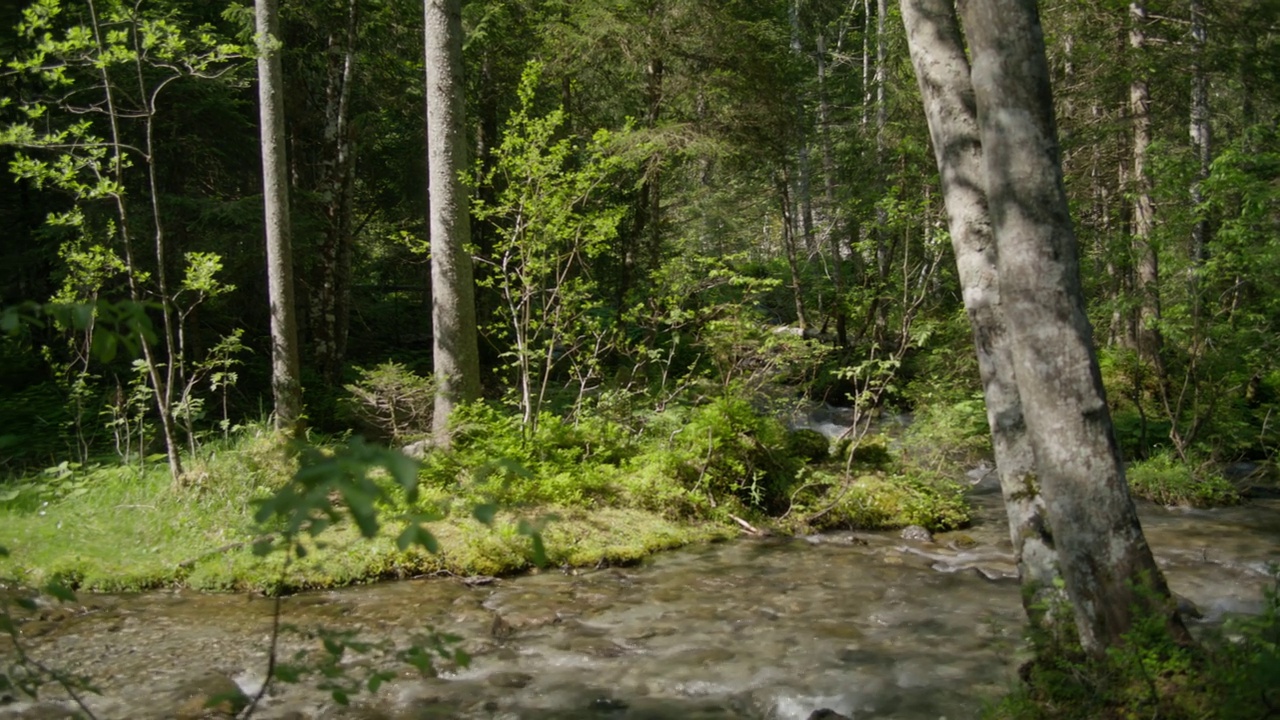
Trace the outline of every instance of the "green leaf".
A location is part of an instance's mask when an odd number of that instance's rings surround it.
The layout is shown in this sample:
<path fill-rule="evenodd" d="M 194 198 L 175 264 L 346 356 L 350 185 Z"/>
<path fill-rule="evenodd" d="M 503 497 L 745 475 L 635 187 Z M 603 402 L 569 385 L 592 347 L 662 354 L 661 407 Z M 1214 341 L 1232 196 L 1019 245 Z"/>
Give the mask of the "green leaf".
<path fill-rule="evenodd" d="M 344 707 L 349 705 L 350 701 L 349 697 L 346 692 L 340 689 L 334 689 L 332 692 L 333 699 L 340 705 L 344 706 Z"/>
<path fill-rule="evenodd" d="M 282 682 L 290 684 L 296 684 L 301 680 L 302 674 L 301 669 L 292 665 L 282 664 L 278 664 L 275 669 L 275 677 Z"/>
<path fill-rule="evenodd" d="M 472 511 L 473 517 L 485 525 L 492 525 L 495 519 L 496 514 L 499 508 L 497 504 L 493 503 L 488 503 L 475 506 Z"/>
<path fill-rule="evenodd" d="M 33 598 L 23 597 L 19 597 L 14 600 L 15 604 L 26 611 L 34 612 L 38 609 L 38 605 Z"/>
<path fill-rule="evenodd" d="M 76 602 L 76 597 L 73 591 L 60 582 L 55 580 L 47 584 L 44 589 L 45 592 L 62 602 L 66 602 L 71 603 Z"/>
<path fill-rule="evenodd" d="M 383 684 L 388 681 L 394 679 L 395 675 L 392 673 L 376 673 L 369 677 L 367 684 L 368 691 L 371 693 L 376 693 Z"/>
<path fill-rule="evenodd" d="M 395 450 L 387 451 L 384 461 L 385 466 L 400 486 L 404 488 L 407 493 L 416 493 L 420 466 L 418 462 L 401 452 Z"/>
<path fill-rule="evenodd" d="M 0 332 L 7 334 L 14 334 L 19 327 L 20 317 L 17 311 L 12 308 L 6 308 L 0 315 Z"/>
<path fill-rule="evenodd" d="M 275 548 L 275 538 L 271 537 L 256 539 L 252 547 L 253 554 L 258 557 L 262 557 L 271 553 Z"/>

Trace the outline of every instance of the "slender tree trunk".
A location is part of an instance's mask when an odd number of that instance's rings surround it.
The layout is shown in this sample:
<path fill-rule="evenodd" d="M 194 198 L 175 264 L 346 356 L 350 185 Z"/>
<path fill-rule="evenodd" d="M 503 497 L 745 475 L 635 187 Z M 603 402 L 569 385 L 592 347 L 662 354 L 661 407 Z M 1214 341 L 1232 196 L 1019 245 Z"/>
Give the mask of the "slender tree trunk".
<path fill-rule="evenodd" d="M 963 6 L 964 24 L 973 57 L 972 77 L 986 171 L 987 198 L 997 247 L 1000 297 L 1010 332 L 1014 370 L 1028 433 L 1036 454 L 1036 475 L 1028 480 L 1041 490 L 1068 596 L 1071 600 L 1082 647 L 1096 655 L 1117 644 L 1142 614 L 1162 617 L 1178 641 L 1191 642 L 1141 530 L 1129 493 L 1093 346 L 1080 280 L 1078 250 L 1063 185 L 1047 59 L 1035 0 L 969 0 Z"/>
<path fill-rule="evenodd" d="M 324 200 L 325 229 L 317 253 L 316 279 L 313 284 L 310 317 L 317 364 L 322 375 L 330 384 L 339 382 L 345 354 L 350 312 L 352 236 L 353 231 L 352 214 L 356 149 L 350 122 L 359 22 L 358 0 L 348 0 L 346 22 L 342 32 L 330 36 L 328 52 L 329 61 L 325 103 L 324 158 L 319 181 L 320 195 Z"/>
<path fill-rule="evenodd" d="M 279 20 L 276 0 L 256 0 L 255 13 L 258 44 L 259 98 L 270 314 L 272 367 L 272 385 L 276 427 L 291 433 L 296 432 L 301 421 L 302 407 L 297 323 L 296 319 L 289 207 L 289 192 L 285 146 L 285 132 Z"/>
<path fill-rule="evenodd" d="M 166 448 L 166 455 L 172 480 L 176 483 L 182 479 L 183 471 L 172 410 L 170 385 L 160 370 L 162 363 L 149 343 L 143 337 L 141 348 L 149 380 L 155 393 L 156 404 Z M 124 187 L 123 171 L 126 166 L 120 124 L 121 115 L 116 104 L 113 82 L 106 63 L 101 63 L 98 68 L 103 90 L 111 136 L 114 179 L 120 189 Z M 140 304 L 144 299 L 139 280 L 140 271 L 134 251 L 128 210 L 120 190 L 112 194 L 119 220 L 118 232 L 121 238 L 125 256 L 127 282 L 132 302 Z M 98 55 L 104 54 L 106 46 L 102 36 L 102 27 L 94 0 L 87 1 Z M 140 458 L 145 452 L 140 440 L 139 447 Z M 170 336 L 166 333 L 167 347 L 171 348 Z"/>
<path fill-rule="evenodd" d="M 900 0 L 912 60 L 923 99 L 940 176 L 965 307 L 970 320 L 983 385 L 989 425 L 1023 591 L 1023 604 L 1033 624 L 1040 625 L 1045 608 L 1058 606 L 1058 560 L 1046 519 L 1044 502 L 1035 483 L 1035 457 L 1024 419 L 1014 372 L 1010 336 L 1001 305 L 996 252 L 987 204 L 983 159 L 970 72 L 953 0 Z"/>
<path fill-rule="evenodd" d="M 1147 156 L 1152 137 L 1152 124 L 1150 112 L 1150 95 L 1144 65 L 1147 13 L 1144 1 L 1130 2 L 1130 39 L 1132 78 L 1130 84 L 1130 109 L 1133 131 L 1133 242 L 1136 276 L 1136 287 L 1140 300 L 1137 327 L 1138 351 L 1160 370 L 1160 357 L 1161 339 L 1158 324 L 1160 319 L 1158 257 L 1154 244 L 1154 206 Z"/>
<path fill-rule="evenodd" d="M 877 200 L 882 201 L 886 187 L 887 117 L 886 93 L 887 69 L 886 17 L 888 8 L 886 0 L 877 0 L 876 19 L 876 54 L 875 77 L 876 98 L 875 131 L 875 152 L 876 180 L 878 188 Z M 893 249 L 887 239 L 888 214 L 882 203 L 878 202 L 875 212 L 875 226 L 872 234 L 875 242 L 877 285 L 882 291 L 888 280 Z M 874 322 L 876 340 L 882 339 L 887 328 L 888 312 L 887 302 L 878 300 L 875 304 Z"/>
<path fill-rule="evenodd" d="M 450 444 L 449 418 L 457 403 L 479 397 L 479 362 L 472 261 L 467 248 L 471 239 L 468 197 L 462 175 L 467 169 L 462 46 L 461 0 L 424 0 L 427 120 L 434 350 L 433 355 L 437 389 L 432 428 L 436 444 L 444 447 Z"/>
<path fill-rule="evenodd" d="M 797 316 L 797 323 L 802 333 L 806 333 L 810 327 L 806 316 L 803 298 L 803 287 L 798 260 L 798 253 L 794 230 L 795 224 L 792 214 L 794 206 L 790 194 L 790 180 L 784 172 L 778 182 L 782 216 L 782 238 L 784 251 L 790 274 L 791 288 Z"/>
<path fill-rule="evenodd" d="M 810 257 L 816 252 L 813 229 L 814 221 L 811 185 L 811 157 L 807 134 L 809 124 L 807 107 L 804 97 L 798 95 L 795 111 L 796 120 L 797 174 L 796 200 L 798 217 L 806 255 Z M 790 33 L 790 50 L 797 59 L 803 59 L 803 50 L 800 21 L 800 0 L 792 0 L 789 11 Z"/>
<path fill-rule="evenodd" d="M 1205 56 L 1207 41 L 1204 0 L 1190 0 L 1191 33 L 1194 55 L 1190 118 L 1190 138 L 1199 163 L 1196 178 L 1191 189 L 1191 198 L 1197 213 L 1197 219 L 1192 230 L 1191 256 L 1193 267 L 1193 296 L 1198 297 L 1197 277 L 1200 264 L 1206 260 L 1210 232 L 1208 219 L 1199 209 L 1205 200 L 1201 183 L 1208 178 L 1212 160 L 1212 143 L 1208 77 L 1205 66 Z M 1197 299 L 1195 303 L 1198 315 L 1199 303 Z"/>
<path fill-rule="evenodd" d="M 845 277 L 841 244 L 842 231 L 841 222 L 842 215 L 837 204 L 835 159 L 831 141 L 830 110 L 826 87 L 826 46 L 824 34 L 820 31 L 816 36 L 817 50 L 819 136 L 821 144 L 824 188 L 825 222 L 830 255 L 830 263 L 835 297 L 833 305 L 837 343 L 842 347 L 848 345 L 847 317 L 845 311 Z"/>

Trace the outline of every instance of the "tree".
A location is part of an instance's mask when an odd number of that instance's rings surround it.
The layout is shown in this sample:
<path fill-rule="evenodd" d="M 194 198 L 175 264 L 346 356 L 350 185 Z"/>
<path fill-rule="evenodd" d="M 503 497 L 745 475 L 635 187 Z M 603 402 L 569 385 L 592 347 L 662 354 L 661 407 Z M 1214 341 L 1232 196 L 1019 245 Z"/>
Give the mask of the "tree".
<path fill-rule="evenodd" d="M 296 431 L 302 414 L 297 325 L 295 311 L 285 138 L 282 71 L 280 59 L 279 24 L 276 0 L 256 0 L 255 6 L 258 58 L 262 161 L 271 329 L 272 385 L 276 427 L 291 432 Z"/>
<path fill-rule="evenodd" d="M 902 16 L 935 151 L 963 297 L 975 344 L 994 452 L 1022 586 L 1024 604 L 1034 625 L 1057 592 L 1058 560 L 1045 516 L 1044 501 L 1035 485 L 1035 457 L 1024 419 L 1014 371 L 1009 329 L 1002 310 L 996 252 L 986 198 L 982 148 L 968 63 L 953 0 L 901 0 Z"/>
<path fill-rule="evenodd" d="M 437 389 L 432 431 L 437 445 L 449 445 L 448 419 L 457 403 L 479 397 L 479 359 L 472 262 L 468 248 L 470 240 L 469 201 L 463 178 L 467 163 L 462 52 L 461 0 L 424 0 L 427 124 L 431 254 L 433 353 Z"/>
<path fill-rule="evenodd" d="M 962 11 L 973 58 L 972 77 L 985 164 L 986 190 L 997 248 L 1001 301 L 1010 328 L 1014 369 L 1027 427 L 1036 456 L 1036 476 L 1027 479 L 1042 493 L 1082 646 L 1093 654 L 1119 643 L 1139 615 L 1163 616 L 1175 639 L 1190 641 L 1143 535 L 1129 493 L 1096 358 L 1080 281 L 1078 251 L 1063 185 L 1048 67 L 1035 0 L 968 0 Z"/>

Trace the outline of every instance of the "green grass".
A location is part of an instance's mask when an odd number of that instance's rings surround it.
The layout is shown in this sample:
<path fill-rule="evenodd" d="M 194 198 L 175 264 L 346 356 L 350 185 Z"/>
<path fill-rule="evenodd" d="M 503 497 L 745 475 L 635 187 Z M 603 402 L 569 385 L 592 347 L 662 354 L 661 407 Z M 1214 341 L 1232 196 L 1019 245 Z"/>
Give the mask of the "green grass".
<path fill-rule="evenodd" d="M 1236 504 L 1241 500 L 1237 489 L 1221 475 L 1212 471 L 1197 471 L 1168 453 L 1160 453 L 1146 460 L 1133 463 L 1126 471 L 1128 481 L 1133 494 L 1163 505 L 1199 507 L 1211 507 Z"/>
<path fill-rule="evenodd" d="M 0 485 L 0 544 L 11 553 L 0 561 L 0 578 L 31 586 L 57 579 L 75 589 L 129 591 L 164 587 L 273 592 L 340 586 L 434 573 L 499 575 L 530 569 L 539 555 L 528 527 L 539 527 L 542 560 L 555 567 L 631 563 L 657 551 L 739 535 L 735 515 L 786 530 L 856 527 L 875 530 L 917 524 L 944 530 L 967 523 L 967 506 L 953 482 L 876 472 L 846 483 L 840 462 L 794 456 L 782 427 L 740 404 L 722 403 L 663 418 L 639 433 L 605 421 L 578 425 L 545 418 L 536 437 L 522 438 L 513 418 L 491 407 L 473 409 L 453 450 L 432 452 L 417 471 L 420 497 L 410 502 L 401 487 L 416 476 L 401 456 L 357 441 L 295 454 L 272 431 L 254 425 L 188 459 L 182 484 L 172 483 L 162 459 L 142 468 L 116 465 L 70 466 Z M 252 545 L 266 536 L 279 543 L 290 518 L 323 519 L 323 533 L 313 540 L 300 523 L 305 553 L 284 565 L 285 552 L 256 556 Z M 396 546 L 406 514 L 431 515 L 425 527 L 438 545 L 438 552 Z M 263 526 L 254 520 L 258 502 L 272 498 L 277 515 Z M 352 520 L 376 515 L 380 528 L 364 538 Z M 812 525 L 773 522 L 770 516 L 800 519 L 830 505 Z M 473 517 L 475 507 L 490 505 L 503 509 L 486 524 Z M 695 431 L 680 431 L 696 420 Z"/>
<path fill-rule="evenodd" d="M 0 576 L 31 586 L 58 578 L 73 587 L 97 591 L 127 591 L 166 587 L 274 592 L 345 585 L 431 573 L 504 574 L 531 568 L 534 555 L 529 537 L 516 531 L 520 521 L 555 516 L 542 531 L 548 565 L 629 564 L 657 551 L 736 535 L 728 524 L 665 517 L 656 511 L 623 507 L 587 508 L 544 504 L 499 512 L 491 527 L 472 519 L 465 501 L 429 527 L 442 548 L 436 555 L 414 548 L 400 552 L 394 541 L 401 527 L 388 521 L 378 536 L 367 540 L 346 522 L 327 530 L 306 556 L 282 568 L 284 553 L 255 557 L 251 544 L 266 533 L 254 520 L 254 499 L 266 498 L 292 474 L 292 464 L 282 445 L 269 433 L 259 430 L 233 443 L 212 448 L 188 464 L 188 483 L 176 487 L 162 462 L 143 468 L 113 466 L 80 471 L 59 486 L 73 489 L 64 496 L 27 494 L 0 506 L 0 545 L 9 548 L 11 556 L 0 560 Z M 441 490 L 429 491 L 424 503 L 446 506 L 458 499 Z"/>

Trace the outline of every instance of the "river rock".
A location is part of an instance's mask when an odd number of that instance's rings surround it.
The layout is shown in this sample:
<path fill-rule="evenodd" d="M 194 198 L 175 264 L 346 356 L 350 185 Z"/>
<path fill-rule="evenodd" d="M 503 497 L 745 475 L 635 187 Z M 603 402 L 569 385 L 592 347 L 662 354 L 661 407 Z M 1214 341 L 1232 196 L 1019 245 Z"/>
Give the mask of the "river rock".
<path fill-rule="evenodd" d="M 210 718 L 232 718 L 248 705 L 249 700 L 234 680 L 220 673 L 210 672 L 192 679 L 182 686 L 174 695 L 176 710 L 173 716 L 179 720 L 202 720 Z"/>
<path fill-rule="evenodd" d="M 489 675 L 487 679 L 488 683 L 493 686 L 511 689 L 520 689 L 529 685 L 533 679 L 531 675 L 520 672 L 515 672 L 501 671 Z"/>
<path fill-rule="evenodd" d="M 829 709 L 824 708 L 815 711 L 809 715 L 808 720 L 851 720 L 853 719 Z"/>
<path fill-rule="evenodd" d="M 901 532 L 900 535 L 903 539 L 920 542 L 932 543 L 934 540 L 932 533 L 924 527 L 917 525 L 906 526 Z"/>

